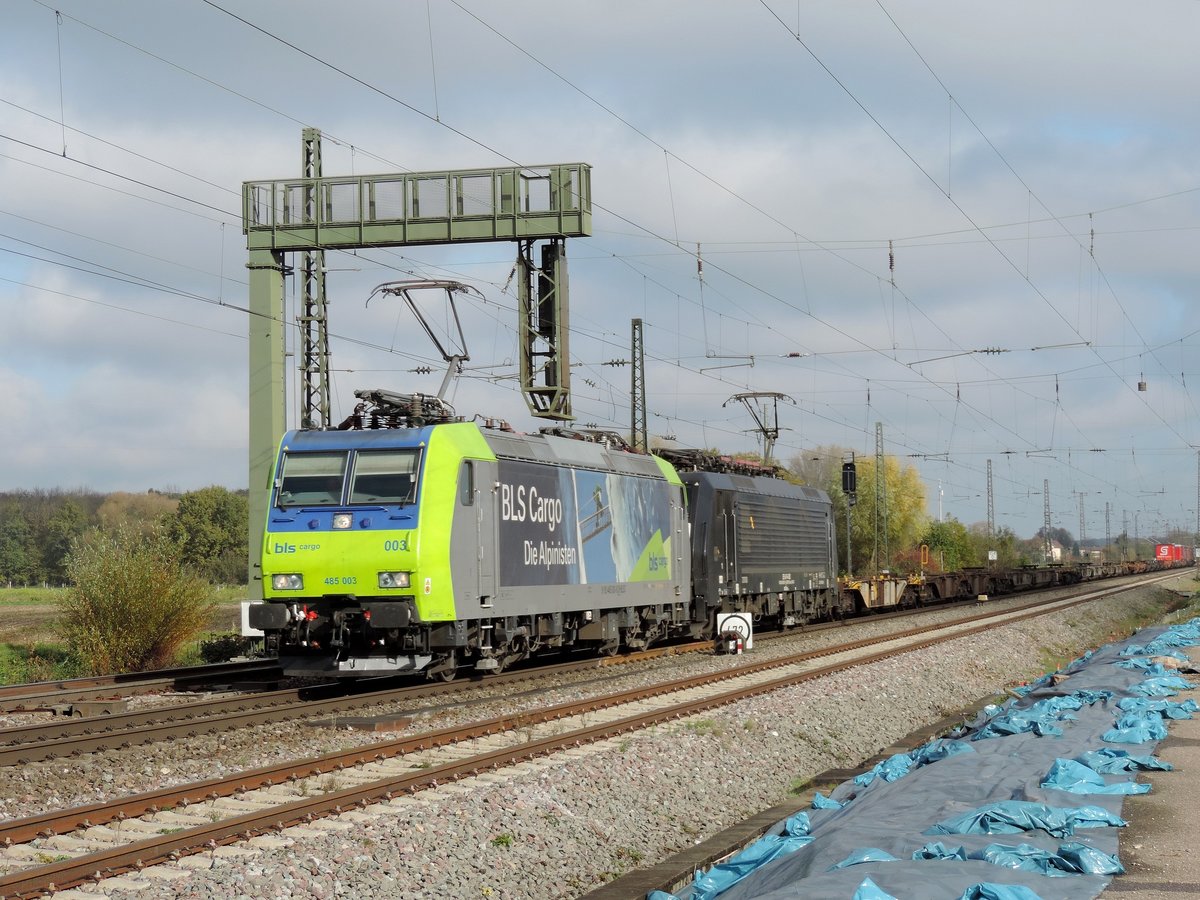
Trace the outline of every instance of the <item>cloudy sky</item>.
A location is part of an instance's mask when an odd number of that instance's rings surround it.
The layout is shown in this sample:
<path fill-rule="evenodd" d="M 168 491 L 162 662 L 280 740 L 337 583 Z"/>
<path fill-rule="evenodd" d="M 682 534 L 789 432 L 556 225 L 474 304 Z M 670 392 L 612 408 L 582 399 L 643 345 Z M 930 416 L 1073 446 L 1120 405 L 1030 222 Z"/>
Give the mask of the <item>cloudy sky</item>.
<path fill-rule="evenodd" d="M 872 455 L 880 422 L 886 451 L 917 467 L 927 485 L 930 514 L 985 521 L 990 459 L 996 524 L 1028 537 L 1041 525 L 1047 480 L 1054 524 L 1089 537 L 1196 527 L 1200 374 L 1195 293 L 1200 284 L 1200 110 L 1195 101 L 1200 5 L 1189 0 L 983 3 L 936 0 L 711 0 L 575 3 L 504 0 L 381 0 L 332 6 L 312 0 L 5 0 L 0 38 L 0 410 L 0 489 L 87 487 L 99 491 L 247 485 L 247 282 L 239 197 L 242 182 L 300 175 L 302 128 L 321 128 L 326 176 L 584 161 L 592 166 L 594 236 L 569 241 L 574 409 L 581 423 L 628 429 L 629 368 L 603 365 L 629 356 L 630 318 L 644 318 L 650 433 L 731 451 L 757 447 L 751 414 L 731 397 L 746 391 L 781 391 L 779 459 L 834 446 Z M 351 412 L 356 387 L 437 392 L 443 364 L 401 303 L 368 296 L 377 283 L 411 277 L 459 278 L 484 296 L 461 306 L 471 359 L 451 398 L 459 413 L 501 416 L 523 430 L 537 428 L 517 390 L 513 244 L 329 254 L 334 420 Z"/>

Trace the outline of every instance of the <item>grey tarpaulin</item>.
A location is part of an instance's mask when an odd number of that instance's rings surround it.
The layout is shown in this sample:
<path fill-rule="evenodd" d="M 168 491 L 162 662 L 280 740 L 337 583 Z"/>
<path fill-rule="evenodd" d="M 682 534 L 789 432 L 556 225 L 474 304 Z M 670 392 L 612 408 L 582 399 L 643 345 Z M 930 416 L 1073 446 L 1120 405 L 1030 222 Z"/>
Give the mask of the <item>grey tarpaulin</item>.
<path fill-rule="evenodd" d="M 1134 789 L 1107 786 L 1133 782 L 1139 769 L 1166 767 L 1151 755 L 1171 718 L 1189 717 L 1196 705 L 1167 700 L 1189 683 L 1148 663 L 1148 655 L 1184 656 L 1177 648 L 1200 644 L 1200 618 L 1185 625 L 1144 629 L 1128 641 L 1106 646 L 1072 663 L 1054 678 L 1041 678 L 1021 698 L 989 709 L 959 734 L 889 759 L 864 776 L 844 782 L 807 812 L 807 829 L 798 828 L 795 817 L 773 828 L 774 839 L 805 830 L 812 840 L 791 842 L 783 854 L 763 854 L 765 863 L 736 871 L 715 868 L 675 895 L 653 892 L 650 900 L 787 900 L 889 896 L 904 900 L 959 900 L 964 897 L 1038 897 L 1044 900 L 1081 900 L 1097 897 L 1121 867 L 1117 855 L 1122 792 Z"/>

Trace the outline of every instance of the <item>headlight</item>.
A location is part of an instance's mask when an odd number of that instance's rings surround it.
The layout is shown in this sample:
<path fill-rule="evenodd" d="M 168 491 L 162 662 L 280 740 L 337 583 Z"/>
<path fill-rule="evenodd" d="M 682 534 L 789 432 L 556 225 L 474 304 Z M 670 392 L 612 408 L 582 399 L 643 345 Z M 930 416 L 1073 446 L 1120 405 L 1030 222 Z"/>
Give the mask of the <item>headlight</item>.
<path fill-rule="evenodd" d="M 272 585 L 273 589 L 278 591 L 293 590 L 303 590 L 303 577 L 299 574 L 276 574 L 272 576 Z"/>
<path fill-rule="evenodd" d="M 378 585 L 381 589 L 396 588 L 408 588 L 410 585 L 410 573 L 405 571 L 378 572 Z"/>
<path fill-rule="evenodd" d="M 343 530 L 351 528 L 352 524 L 352 515 L 348 513 L 338 513 L 333 516 L 332 523 L 333 530 Z"/>

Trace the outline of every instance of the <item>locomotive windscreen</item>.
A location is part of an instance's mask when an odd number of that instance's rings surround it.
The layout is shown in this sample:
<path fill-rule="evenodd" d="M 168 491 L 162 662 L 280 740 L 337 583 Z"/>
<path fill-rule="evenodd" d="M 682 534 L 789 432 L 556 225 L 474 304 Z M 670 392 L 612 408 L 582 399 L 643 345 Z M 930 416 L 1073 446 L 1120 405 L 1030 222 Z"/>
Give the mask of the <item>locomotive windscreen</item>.
<path fill-rule="evenodd" d="M 350 504 L 371 503 L 396 504 L 407 504 L 415 501 L 418 452 L 414 449 L 359 451 L 355 458 L 350 496 Z"/>
<path fill-rule="evenodd" d="M 336 452 L 285 454 L 276 504 L 281 507 L 302 506 L 326 506 L 339 505 L 341 501 L 345 474 L 348 461 L 348 452 Z"/>
<path fill-rule="evenodd" d="M 415 502 L 419 456 L 419 451 L 415 447 L 383 450 L 361 450 L 352 455 L 347 451 L 309 452 L 285 452 L 276 502 L 280 508 L 361 504 L 380 505 L 403 505 Z M 351 476 L 347 492 L 347 473 Z"/>

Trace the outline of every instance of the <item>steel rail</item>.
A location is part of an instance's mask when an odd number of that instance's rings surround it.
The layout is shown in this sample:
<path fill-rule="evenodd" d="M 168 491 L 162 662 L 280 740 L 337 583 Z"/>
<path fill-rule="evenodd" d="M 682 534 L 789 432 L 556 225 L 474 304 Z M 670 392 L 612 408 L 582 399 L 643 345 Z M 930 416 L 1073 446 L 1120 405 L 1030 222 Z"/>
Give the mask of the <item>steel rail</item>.
<path fill-rule="evenodd" d="M 620 657 L 590 659 L 449 682 L 425 683 L 396 688 L 379 688 L 374 682 L 394 682 L 394 678 L 367 679 L 272 691 L 241 697 L 223 697 L 87 718 L 17 726 L 0 730 L 0 767 L 118 748 L 125 748 L 167 739 L 293 719 L 298 715 L 315 716 L 416 699 L 430 699 L 479 687 L 606 667 L 682 652 L 691 648 L 660 648 Z M 712 647 L 710 641 L 695 645 L 695 649 Z"/>
<path fill-rule="evenodd" d="M 225 678 L 246 676 L 272 672 L 281 674 L 277 662 L 273 660 L 253 660 L 174 668 L 155 671 L 84 677 L 79 678 L 8 685 L 0 685 L 0 712 L 17 712 L 44 709 L 51 705 L 80 700 L 103 699 L 159 691 L 165 689 L 183 689 Z"/>

